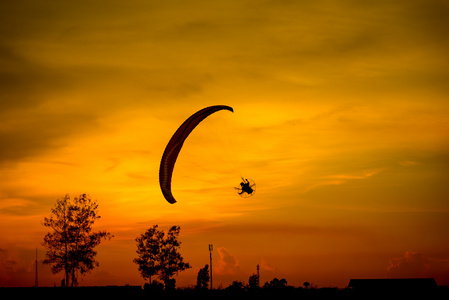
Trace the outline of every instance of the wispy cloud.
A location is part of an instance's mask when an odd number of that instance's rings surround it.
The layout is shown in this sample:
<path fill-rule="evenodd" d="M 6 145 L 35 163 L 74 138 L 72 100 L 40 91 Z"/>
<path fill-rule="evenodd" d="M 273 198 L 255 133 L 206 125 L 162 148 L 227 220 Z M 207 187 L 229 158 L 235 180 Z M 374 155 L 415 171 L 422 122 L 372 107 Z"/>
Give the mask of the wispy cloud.
<path fill-rule="evenodd" d="M 314 189 L 318 188 L 322 186 L 333 185 L 339 185 L 344 184 L 352 180 L 364 180 L 376 175 L 380 173 L 385 169 L 381 168 L 374 168 L 376 169 L 366 170 L 359 172 L 343 174 L 337 174 L 333 175 L 323 176 L 317 179 L 316 182 L 306 187 L 303 191 L 304 194 Z"/>
<path fill-rule="evenodd" d="M 387 273 L 389 277 L 394 278 L 418 278 L 427 276 L 427 273 L 429 269 L 429 263 L 428 258 L 424 255 L 418 252 L 406 251 L 403 257 L 394 258 L 389 261 L 389 265 L 387 269 Z"/>
<path fill-rule="evenodd" d="M 272 266 L 266 259 L 262 258 L 261 260 L 260 267 L 262 270 L 270 272 L 274 272 L 275 271 L 275 267 Z"/>
<path fill-rule="evenodd" d="M 161 1 L 109 1 L 107 6 L 90 2 L 46 1 L 0 1 L 0 220 L 8 225 L 0 233 L 0 241 L 14 240 L 23 245 L 30 244 L 30 228 L 35 230 L 39 215 L 48 213 L 56 198 L 67 193 L 87 192 L 100 200 L 102 219 L 119 232 L 121 244 L 129 253 L 135 253 L 134 243 L 125 244 L 149 224 L 172 225 L 179 222 L 188 237 L 203 234 L 198 241 L 207 244 L 210 235 L 219 235 L 228 242 L 219 252 L 218 269 L 231 278 L 245 264 L 230 249 L 240 241 L 230 237 L 239 236 L 249 244 L 257 244 L 262 238 L 284 237 L 282 243 L 293 243 L 296 238 L 352 237 L 343 250 L 369 247 L 358 242 L 364 235 L 354 231 L 354 222 L 363 221 L 367 231 L 381 227 L 400 237 L 395 245 L 401 248 L 408 240 L 398 228 L 387 227 L 378 214 L 400 212 L 398 222 L 404 220 L 404 211 L 422 213 L 447 211 L 447 160 L 449 133 L 448 81 L 449 5 L 441 0 L 380 1 L 258 1 L 214 1 L 196 0 L 174 4 Z M 239 183 L 240 173 L 227 183 L 211 177 L 233 177 L 213 155 L 226 148 L 200 134 L 191 136 L 191 152 L 183 151 L 175 169 L 174 187 L 178 203 L 171 206 L 164 201 L 158 186 L 158 167 L 166 142 L 183 120 L 198 109 L 215 104 L 226 104 L 235 107 L 236 131 L 229 135 L 239 159 L 238 163 L 257 184 L 256 194 L 247 200 L 238 197 L 232 188 Z M 447 236 L 447 218 L 436 228 L 420 215 L 413 222 L 432 233 L 425 238 L 437 248 Z M 391 271 L 398 270 L 419 257 L 410 254 L 392 261 Z M 132 260 L 107 253 L 116 268 L 127 269 Z M 207 167 L 201 171 L 182 163 L 189 157 Z M 260 263 L 267 271 L 279 264 L 271 259 Z M 284 255 L 292 255 L 297 247 L 281 247 Z M 178 178 L 183 173 L 196 179 Z"/>

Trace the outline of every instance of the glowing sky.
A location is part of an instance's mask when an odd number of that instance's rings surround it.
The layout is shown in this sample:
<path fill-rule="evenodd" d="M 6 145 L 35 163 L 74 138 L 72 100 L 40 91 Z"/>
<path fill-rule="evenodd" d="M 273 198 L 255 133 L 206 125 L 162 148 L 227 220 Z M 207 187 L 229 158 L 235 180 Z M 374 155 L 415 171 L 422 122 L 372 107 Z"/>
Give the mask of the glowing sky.
<path fill-rule="evenodd" d="M 98 201 L 101 218 L 95 228 L 109 230 L 115 237 L 98 248 L 99 267 L 80 281 L 81 285 L 144 284 L 135 264 L 135 238 L 156 223 L 164 230 L 173 225 L 181 225 L 181 253 L 193 268 L 176 276 L 178 286 L 195 285 L 198 270 L 209 262 L 208 244 L 213 243 L 214 286 L 228 286 L 233 279 L 247 282 L 259 263 L 262 283 L 275 278 L 285 278 L 289 284 L 300 286 L 306 280 L 316 286 L 346 286 L 351 278 L 434 277 L 438 284 L 449 284 L 449 27 L 449 3 L 437 0 L 375 1 L 74 1 L 0 1 L 0 286 L 33 286 L 36 246 L 41 260 L 45 257 L 41 242 L 47 230 L 40 224 L 59 196 L 86 193 Z M 173 192 L 178 203 L 170 205 L 164 199 L 158 185 L 159 162 L 166 144 L 179 125 L 198 109 L 217 104 L 233 106 L 235 113 L 219 112 L 204 121 L 186 142 L 174 171 Z M 256 196 L 242 200 L 233 190 L 242 175 L 257 181 Z M 63 274 L 52 275 L 48 266 L 39 266 L 39 285 L 59 284 Z"/>

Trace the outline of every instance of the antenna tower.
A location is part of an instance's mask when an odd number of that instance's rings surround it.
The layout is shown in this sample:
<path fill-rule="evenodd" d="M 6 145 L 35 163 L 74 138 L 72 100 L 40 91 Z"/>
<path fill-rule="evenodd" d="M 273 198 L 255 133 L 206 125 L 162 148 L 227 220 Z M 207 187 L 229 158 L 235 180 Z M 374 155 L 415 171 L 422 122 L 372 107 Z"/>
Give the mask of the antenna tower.
<path fill-rule="evenodd" d="M 210 260 L 210 287 L 211 291 L 213 287 L 212 280 L 212 257 L 213 245 L 211 244 L 209 244 Z"/>
<path fill-rule="evenodd" d="M 260 268 L 259 264 L 257 264 L 257 286 L 260 287 L 260 276 L 259 272 Z"/>
<path fill-rule="evenodd" d="M 35 267 L 35 287 L 38 287 L 38 266 L 37 251 L 37 246 L 36 248 L 36 252 Z"/>

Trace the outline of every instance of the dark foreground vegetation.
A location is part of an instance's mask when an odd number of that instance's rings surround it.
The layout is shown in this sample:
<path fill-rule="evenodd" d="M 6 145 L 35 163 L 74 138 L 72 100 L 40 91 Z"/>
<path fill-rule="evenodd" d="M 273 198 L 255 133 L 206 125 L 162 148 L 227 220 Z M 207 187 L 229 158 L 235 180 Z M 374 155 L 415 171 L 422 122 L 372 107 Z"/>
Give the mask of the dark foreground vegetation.
<path fill-rule="evenodd" d="M 387 290 L 382 288 L 371 290 L 360 290 L 349 288 L 342 289 L 332 288 L 308 288 L 287 286 L 282 288 L 260 288 L 248 289 L 230 288 L 210 290 L 205 289 L 181 288 L 166 291 L 162 289 L 155 289 L 147 285 L 143 288 L 139 286 L 116 286 L 94 287 L 68 287 L 64 288 L 60 287 L 0 288 L 0 299 L 41 299 L 77 299 L 81 300 L 94 299 L 102 300 L 123 299 L 131 300 L 148 299 L 243 299 L 384 299 L 394 297 L 398 299 L 412 298 L 419 299 L 447 299 L 449 295 L 449 291 L 448 287 L 438 287 L 431 289 L 419 290 Z"/>

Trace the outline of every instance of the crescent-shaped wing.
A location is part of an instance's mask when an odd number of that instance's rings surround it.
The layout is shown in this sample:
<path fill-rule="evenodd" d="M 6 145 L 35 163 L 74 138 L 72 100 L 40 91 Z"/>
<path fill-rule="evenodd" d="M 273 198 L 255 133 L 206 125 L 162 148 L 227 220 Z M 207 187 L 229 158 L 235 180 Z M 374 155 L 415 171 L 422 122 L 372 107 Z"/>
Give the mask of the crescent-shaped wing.
<path fill-rule="evenodd" d="M 179 127 L 170 140 L 166 147 L 161 160 L 159 175 L 159 180 L 162 193 L 167 201 L 172 204 L 176 203 L 171 190 L 171 184 L 173 169 L 179 153 L 182 147 L 184 142 L 188 136 L 200 122 L 210 115 L 221 110 L 228 110 L 233 112 L 233 108 L 225 105 L 215 105 L 217 106 L 212 106 L 202 109 L 191 116 Z"/>

